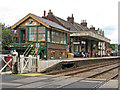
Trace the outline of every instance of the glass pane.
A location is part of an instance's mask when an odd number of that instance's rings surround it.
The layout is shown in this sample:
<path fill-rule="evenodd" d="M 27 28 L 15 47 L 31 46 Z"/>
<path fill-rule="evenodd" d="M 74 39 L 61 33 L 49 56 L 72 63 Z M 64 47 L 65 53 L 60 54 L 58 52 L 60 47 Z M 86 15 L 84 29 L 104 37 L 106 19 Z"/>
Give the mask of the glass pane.
<path fill-rule="evenodd" d="M 64 32 L 64 44 L 66 44 L 66 34 Z"/>
<path fill-rule="evenodd" d="M 30 27 L 29 30 L 29 40 L 32 41 L 32 40 L 36 40 L 36 34 L 37 30 L 36 27 Z"/>
<path fill-rule="evenodd" d="M 45 40 L 45 27 L 38 27 L 38 40 Z"/>
<path fill-rule="evenodd" d="M 57 43 L 59 43 L 60 39 L 60 32 L 57 32 Z"/>
<path fill-rule="evenodd" d="M 45 40 L 45 34 L 41 34 L 42 38 L 41 36 L 41 40 Z"/>
<path fill-rule="evenodd" d="M 50 31 L 48 29 L 47 34 L 47 41 L 50 42 Z"/>
<path fill-rule="evenodd" d="M 38 27 L 38 33 L 45 33 L 45 27 Z"/>
<path fill-rule="evenodd" d="M 52 42 L 55 42 L 56 36 L 55 38 L 55 33 L 56 32 L 52 31 Z"/>

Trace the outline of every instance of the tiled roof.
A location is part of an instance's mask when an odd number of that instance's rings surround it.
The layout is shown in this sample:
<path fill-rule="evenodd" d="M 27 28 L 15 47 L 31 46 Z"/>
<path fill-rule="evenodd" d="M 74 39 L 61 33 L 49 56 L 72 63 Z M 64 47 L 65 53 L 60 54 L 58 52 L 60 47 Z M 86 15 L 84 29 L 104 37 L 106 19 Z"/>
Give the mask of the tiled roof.
<path fill-rule="evenodd" d="M 80 32 L 82 30 L 89 30 L 87 27 L 83 26 L 82 25 L 75 22 L 73 24 L 66 21 L 58 17 L 56 17 L 64 26 L 69 27 L 71 32 Z"/>
<path fill-rule="evenodd" d="M 78 29 L 72 24 L 58 17 L 56 17 L 63 25 L 69 28 L 70 28 L 70 29 L 71 32 L 75 31 L 79 31 L 79 29 Z"/>
<path fill-rule="evenodd" d="M 81 25 L 82 24 L 75 23 L 77 26 L 83 30 L 90 30 L 86 27 Z"/>
<path fill-rule="evenodd" d="M 33 15 L 39 19 L 40 20 L 52 27 L 63 30 L 69 32 L 71 32 L 69 30 L 58 24 L 54 22 L 47 19 L 45 19 L 41 17 L 37 16 L 33 14 Z"/>

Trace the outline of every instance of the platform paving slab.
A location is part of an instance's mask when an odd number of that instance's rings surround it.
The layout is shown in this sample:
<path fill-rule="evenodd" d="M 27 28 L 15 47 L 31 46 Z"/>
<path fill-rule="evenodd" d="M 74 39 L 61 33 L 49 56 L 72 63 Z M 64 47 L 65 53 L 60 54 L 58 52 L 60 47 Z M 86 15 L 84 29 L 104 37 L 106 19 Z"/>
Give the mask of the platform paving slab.
<path fill-rule="evenodd" d="M 76 82 L 67 86 L 63 87 L 64 88 L 91 88 L 95 86 L 101 82 L 94 82 L 90 81 L 92 82 L 88 81 L 78 81 L 80 82 Z"/>
<path fill-rule="evenodd" d="M 118 80 L 111 80 L 109 81 L 100 87 L 101 88 L 118 88 Z"/>
<path fill-rule="evenodd" d="M 37 87 L 40 88 L 57 88 L 61 87 L 65 85 L 67 85 L 71 83 L 75 82 L 79 80 L 80 79 L 76 78 L 72 77 L 74 78 L 67 78 L 62 80 L 58 80 L 54 82 L 50 82 L 52 83 L 44 86 Z"/>

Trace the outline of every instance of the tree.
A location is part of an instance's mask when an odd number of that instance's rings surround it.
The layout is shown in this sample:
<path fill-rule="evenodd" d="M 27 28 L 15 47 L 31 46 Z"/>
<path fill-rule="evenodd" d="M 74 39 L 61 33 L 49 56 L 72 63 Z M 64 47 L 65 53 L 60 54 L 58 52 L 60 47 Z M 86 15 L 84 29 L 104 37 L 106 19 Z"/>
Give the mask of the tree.
<path fill-rule="evenodd" d="M 110 44 L 110 45 L 113 51 L 114 49 L 115 51 L 115 44 Z"/>
<path fill-rule="evenodd" d="M 0 38 L 2 38 L 2 49 L 7 49 L 8 44 L 10 44 L 13 40 L 13 34 L 10 29 L 9 30 L 6 26 L 5 28 L 5 24 L 0 23 Z M 2 34 L 2 35 L 1 36 L 1 34 Z"/>

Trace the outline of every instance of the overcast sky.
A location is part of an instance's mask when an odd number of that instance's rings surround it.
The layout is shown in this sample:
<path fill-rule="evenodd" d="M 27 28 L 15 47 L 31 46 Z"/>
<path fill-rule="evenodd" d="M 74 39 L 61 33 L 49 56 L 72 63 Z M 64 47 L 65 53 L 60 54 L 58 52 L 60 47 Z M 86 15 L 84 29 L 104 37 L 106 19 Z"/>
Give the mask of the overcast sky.
<path fill-rule="evenodd" d="M 110 39 L 111 39 L 111 43 L 117 43 L 118 41 L 118 1 L 120 0 L 1 0 L 0 3 L 0 22 L 5 23 L 5 24 L 10 26 L 14 24 L 29 13 L 32 13 L 38 15 L 42 17 L 43 15 L 43 11 L 46 10 L 47 14 L 50 8 L 54 15 L 66 20 L 69 15 L 70 17 L 72 13 L 73 14 L 75 22 L 80 23 L 81 23 L 81 20 L 86 19 L 88 24 L 88 27 L 90 27 L 90 25 L 93 25 L 96 29 L 99 28 L 103 30 L 104 30 L 105 34 L 106 37 Z"/>

